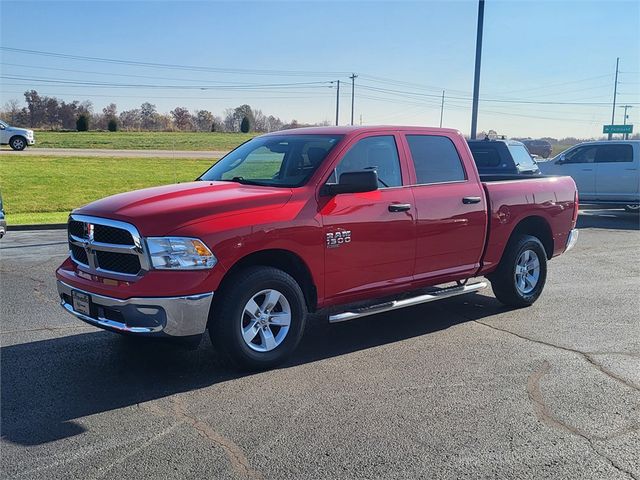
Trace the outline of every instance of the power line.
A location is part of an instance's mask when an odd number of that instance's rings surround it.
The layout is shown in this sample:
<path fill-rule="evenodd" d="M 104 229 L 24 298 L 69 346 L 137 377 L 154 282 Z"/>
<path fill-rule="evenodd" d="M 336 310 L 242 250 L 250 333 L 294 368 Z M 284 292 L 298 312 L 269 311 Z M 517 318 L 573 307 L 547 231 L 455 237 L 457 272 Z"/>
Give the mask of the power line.
<path fill-rule="evenodd" d="M 294 76 L 308 76 L 347 75 L 349 72 L 328 72 L 289 70 L 249 69 L 227 68 L 161 63 L 147 62 L 97 57 L 66 54 L 44 51 L 16 48 L 0 46 L 0 50 L 23 54 L 43 56 L 93 62 L 128 65 L 143 67 L 184 70 L 236 74 L 263 75 Z"/>

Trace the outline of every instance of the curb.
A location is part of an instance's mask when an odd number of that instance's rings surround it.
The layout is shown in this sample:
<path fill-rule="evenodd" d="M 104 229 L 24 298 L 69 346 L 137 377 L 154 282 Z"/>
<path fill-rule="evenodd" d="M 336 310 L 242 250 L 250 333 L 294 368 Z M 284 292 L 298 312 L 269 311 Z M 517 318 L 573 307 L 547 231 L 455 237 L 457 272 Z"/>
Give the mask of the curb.
<path fill-rule="evenodd" d="M 7 228 L 8 231 L 26 231 L 49 230 L 59 230 L 67 228 L 67 223 L 58 223 L 56 224 L 37 224 L 15 225 L 8 225 Z"/>

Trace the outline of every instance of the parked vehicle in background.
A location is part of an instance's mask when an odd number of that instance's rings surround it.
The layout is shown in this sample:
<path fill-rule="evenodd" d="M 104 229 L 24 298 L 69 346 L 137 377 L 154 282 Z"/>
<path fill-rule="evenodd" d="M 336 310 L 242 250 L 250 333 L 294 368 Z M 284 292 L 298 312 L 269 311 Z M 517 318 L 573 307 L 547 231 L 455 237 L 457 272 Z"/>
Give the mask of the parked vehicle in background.
<path fill-rule="evenodd" d="M 528 150 L 532 155 L 537 155 L 543 158 L 547 158 L 551 155 L 552 151 L 552 146 L 550 142 L 546 140 L 521 140 Z"/>
<path fill-rule="evenodd" d="M 505 175 L 479 176 L 463 136 L 456 130 L 412 127 L 329 127 L 286 130 L 256 137 L 229 153 L 196 181 L 136 191 L 105 198 L 73 211 L 67 224 L 70 255 L 56 271 L 61 306 L 81 320 L 104 329 L 136 335 L 181 337 L 198 341 L 207 328 L 214 346 L 243 368 L 258 369 L 273 367 L 293 352 L 304 333 L 307 313 L 322 310 L 333 323 L 477 291 L 487 283 L 467 281 L 478 276 L 487 276 L 499 301 L 519 308 L 531 305 L 540 297 L 547 277 L 547 260 L 568 251 L 578 239 L 575 227 L 578 211 L 575 183 L 570 177 L 554 178 Z"/>
<path fill-rule="evenodd" d="M 597 141 L 581 143 L 570 148 L 550 160 L 539 164 L 542 173 L 550 175 L 570 175 L 576 183 L 578 189 L 580 203 L 591 204 L 602 204 L 618 206 L 623 206 L 627 211 L 636 212 L 640 211 L 640 140 L 631 140 L 627 141 Z"/>
<path fill-rule="evenodd" d="M 9 145 L 14 150 L 21 151 L 29 145 L 33 145 L 35 142 L 33 130 L 13 127 L 2 121 L 0 121 L 0 145 Z"/>
<path fill-rule="evenodd" d="M 468 140 L 468 144 L 474 159 L 477 168 L 480 174 L 495 175 L 497 174 L 502 175 L 506 174 L 517 175 L 533 175 L 540 174 L 539 167 L 522 142 L 513 140 L 495 139 L 487 138 L 483 140 Z"/>
<path fill-rule="evenodd" d="M 2 238 L 6 233 L 6 228 L 7 226 L 5 217 L 5 213 L 3 207 L 3 205 L 2 196 L 0 192 L 0 238 Z"/>

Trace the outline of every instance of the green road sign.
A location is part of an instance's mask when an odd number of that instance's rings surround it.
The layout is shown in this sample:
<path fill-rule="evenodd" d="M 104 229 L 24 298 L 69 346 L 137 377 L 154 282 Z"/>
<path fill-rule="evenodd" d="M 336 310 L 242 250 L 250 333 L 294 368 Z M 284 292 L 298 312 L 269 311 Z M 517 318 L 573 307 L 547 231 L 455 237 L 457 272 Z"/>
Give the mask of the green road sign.
<path fill-rule="evenodd" d="M 607 134 L 611 133 L 612 134 L 620 133 L 618 134 L 631 134 L 633 130 L 633 125 L 629 124 L 630 125 L 603 125 L 603 133 Z"/>

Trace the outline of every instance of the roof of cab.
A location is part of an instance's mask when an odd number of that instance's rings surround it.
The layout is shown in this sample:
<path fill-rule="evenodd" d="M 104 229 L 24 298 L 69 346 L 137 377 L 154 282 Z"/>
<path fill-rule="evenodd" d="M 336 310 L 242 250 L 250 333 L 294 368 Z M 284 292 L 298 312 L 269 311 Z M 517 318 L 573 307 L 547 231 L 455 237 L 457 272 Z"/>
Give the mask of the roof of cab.
<path fill-rule="evenodd" d="M 285 135 L 289 134 L 298 135 L 316 135 L 320 134 L 329 135 L 348 135 L 366 132 L 389 131 L 406 131 L 430 133 L 436 133 L 459 134 L 460 132 L 456 129 L 432 127 L 406 126 L 390 125 L 377 125 L 375 126 L 337 126 L 315 127 L 307 127 L 282 130 L 265 134 L 269 136 Z"/>

